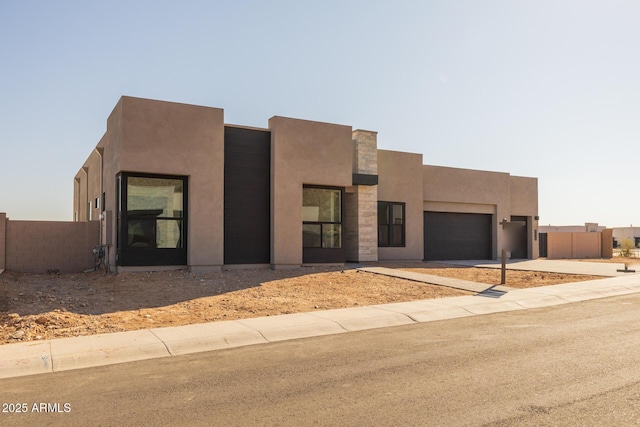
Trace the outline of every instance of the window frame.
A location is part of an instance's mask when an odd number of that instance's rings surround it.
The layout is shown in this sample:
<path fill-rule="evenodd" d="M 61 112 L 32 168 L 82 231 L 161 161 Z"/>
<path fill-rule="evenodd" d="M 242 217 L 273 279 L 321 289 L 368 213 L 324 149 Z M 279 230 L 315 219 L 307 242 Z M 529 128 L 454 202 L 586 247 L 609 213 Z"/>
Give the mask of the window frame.
<path fill-rule="evenodd" d="M 303 185 L 303 201 L 304 199 L 304 189 L 315 189 L 337 191 L 340 197 L 339 221 L 302 221 L 303 230 L 305 225 L 316 225 L 320 227 L 320 246 L 305 246 L 305 242 L 303 237 L 303 249 L 344 249 L 344 224 L 343 226 L 344 218 L 344 189 L 340 187 L 313 185 Z M 340 226 L 340 246 L 325 246 L 324 234 L 325 226 L 334 226 L 336 225 Z"/>
<path fill-rule="evenodd" d="M 378 209 L 377 214 L 377 223 L 378 247 L 406 247 L 406 202 L 378 201 L 377 205 Z M 394 206 L 400 206 L 402 210 L 401 239 L 401 244 L 392 244 L 393 228 L 399 224 L 393 224 L 391 220 Z M 381 226 L 386 226 L 386 230 L 388 238 L 388 244 L 381 244 Z M 387 216 L 388 220 L 386 224 L 380 224 L 380 214 L 382 206 L 387 212 Z"/>
<path fill-rule="evenodd" d="M 127 266 L 187 265 L 188 231 L 188 220 L 189 216 L 188 209 L 188 176 L 183 176 L 129 172 L 121 172 L 116 176 L 117 192 L 117 265 Z M 129 221 L 145 221 L 150 222 L 151 218 L 144 218 L 134 213 L 130 214 L 128 210 L 128 192 L 129 178 L 144 178 L 182 180 L 182 209 L 180 217 L 159 216 L 154 218 L 157 227 L 157 221 L 178 221 L 180 230 L 179 247 L 137 247 L 130 245 L 128 241 L 129 228 Z"/>

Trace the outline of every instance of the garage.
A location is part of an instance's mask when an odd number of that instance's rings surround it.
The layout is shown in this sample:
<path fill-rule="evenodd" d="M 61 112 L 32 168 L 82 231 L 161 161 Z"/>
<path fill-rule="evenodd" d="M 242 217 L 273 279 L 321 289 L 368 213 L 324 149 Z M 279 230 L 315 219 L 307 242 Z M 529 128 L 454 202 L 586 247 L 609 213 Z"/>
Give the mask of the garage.
<path fill-rule="evenodd" d="M 449 260 L 492 259 L 492 233 L 493 215 L 485 214 L 439 212 L 427 211 L 424 215 L 424 260 Z"/>

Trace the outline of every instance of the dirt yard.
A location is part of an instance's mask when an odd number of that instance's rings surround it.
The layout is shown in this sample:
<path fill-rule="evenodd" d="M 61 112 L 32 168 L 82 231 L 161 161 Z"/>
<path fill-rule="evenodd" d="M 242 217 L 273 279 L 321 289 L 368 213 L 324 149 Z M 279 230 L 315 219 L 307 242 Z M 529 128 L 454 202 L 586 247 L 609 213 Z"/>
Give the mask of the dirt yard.
<path fill-rule="evenodd" d="M 336 267 L 305 267 L 300 269 L 283 271 L 261 270 L 238 270 L 204 274 L 194 274 L 184 271 L 106 275 L 102 272 L 68 275 L 47 274 L 41 275 L 6 272 L 0 275 L 0 344 L 189 324 L 379 304 L 465 295 L 470 293 L 440 286 L 435 286 Z M 387 267 L 406 269 L 494 285 L 500 283 L 500 270 L 454 267 L 430 263 L 383 265 Z M 507 286 L 522 288 L 594 279 L 599 277 L 529 272 L 507 271 Z"/>

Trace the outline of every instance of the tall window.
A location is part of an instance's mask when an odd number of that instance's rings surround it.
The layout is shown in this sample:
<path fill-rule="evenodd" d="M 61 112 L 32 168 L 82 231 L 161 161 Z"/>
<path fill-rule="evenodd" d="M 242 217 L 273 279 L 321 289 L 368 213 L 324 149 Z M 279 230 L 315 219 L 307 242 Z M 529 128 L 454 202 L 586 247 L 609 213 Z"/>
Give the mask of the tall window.
<path fill-rule="evenodd" d="M 182 265 L 186 263 L 186 193 L 187 179 L 183 177 L 146 175 L 124 173 L 118 178 L 119 188 L 119 225 L 118 248 L 122 257 L 119 261 L 123 265 Z"/>
<path fill-rule="evenodd" d="M 182 232 L 183 214 L 183 179 L 176 179 L 141 177 L 129 177 L 127 184 L 127 215 L 128 219 L 127 236 L 127 247 L 179 248 L 183 246 Z"/>
<path fill-rule="evenodd" d="M 395 202 L 388 202 L 378 201 L 378 247 L 405 247 L 405 203 Z"/>
<path fill-rule="evenodd" d="M 342 191 L 338 189 L 307 187 L 303 187 L 303 247 L 308 248 L 342 248 L 342 203 L 341 199 L 342 195 Z"/>

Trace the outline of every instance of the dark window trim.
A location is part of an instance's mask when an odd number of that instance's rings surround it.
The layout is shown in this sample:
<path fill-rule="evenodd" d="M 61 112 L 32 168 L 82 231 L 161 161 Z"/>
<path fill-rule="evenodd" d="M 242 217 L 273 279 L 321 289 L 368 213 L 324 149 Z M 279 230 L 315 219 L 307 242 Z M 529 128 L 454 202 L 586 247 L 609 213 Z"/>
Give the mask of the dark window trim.
<path fill-rule="evenodd" d="M 122 171 L 116 175 L 117 189 L 117 249 L 117 265 L 126 266 L 150 266 L 173 265 L 187 265 L 188 231 L 188 187 L 189 181 L 188 176 L 143 173 Z M 183 209 L 181 217 L 157 217 L 156 220 L 172 220 L 179 221 L 181 225 L 181 248 L 137 248 L 125 246 L 129 218 L 134 219 L 141 219 L 138 215 L 129 215 L 127 211 L 128 181 L 129 177 L 138 178 L 152 178 L 181 180 L 183 184 Z"/>
<path fill-rule="evenodd" d="M 344 249 L 344 217 L 345 213 L 344 198 L 344 188 L 342 187 L 329 186 L 313 185 L 309 185 L 303 184 L 303 192 L 305 188 L 310 188 L 330 190 L 340 190 L 340 222 L 322 221 L 303 221 L 303 225 L 320 225 L 321 229 L 321 237 L 324 224 L 325 225 L 340 225 L 340 237 L 341 247 L 337 248 L 328 248 L 313 246 L 303 246 L 303 248 L 326 249 Z"/>
<path fill-rule="evenodd" d="M 384 204 L 387 210 L 388 219 L 392 217 L 392 207 L 396 205 L 402 206 L 402 244 L 380 244 L 380 235 L 378 232 L 378 247 L 406 247 L 406 202 L 400 202 L 378 201 L 378 213 L 380 209 L 382 204 Z M 389 220 L 389 224 L 386 224 L 387 228 L 387 233 L 389 237 L 389 242 L 391 240 L 393 225 Z M 378 230 L 381 225 L 386 225 L 384 224 L 378 224 Z"/>
<path fill-rule="evenodd" d="M 339 190 L 341 199 L 341 208 L 340 210 L 341 222 L 309 222 L 303 221 L 302 224 L 339 224 L 341 232 L 341 248 L 306 247 L 303 246 L 303 263 L 343 263 L 346 261 L 345 238 L 345 227 L 344 223 L 345 219 L 345 191 L 344 187 L 321 185 L 303 184 L 303 188 L 313 188 L 335 190 Z"/>

